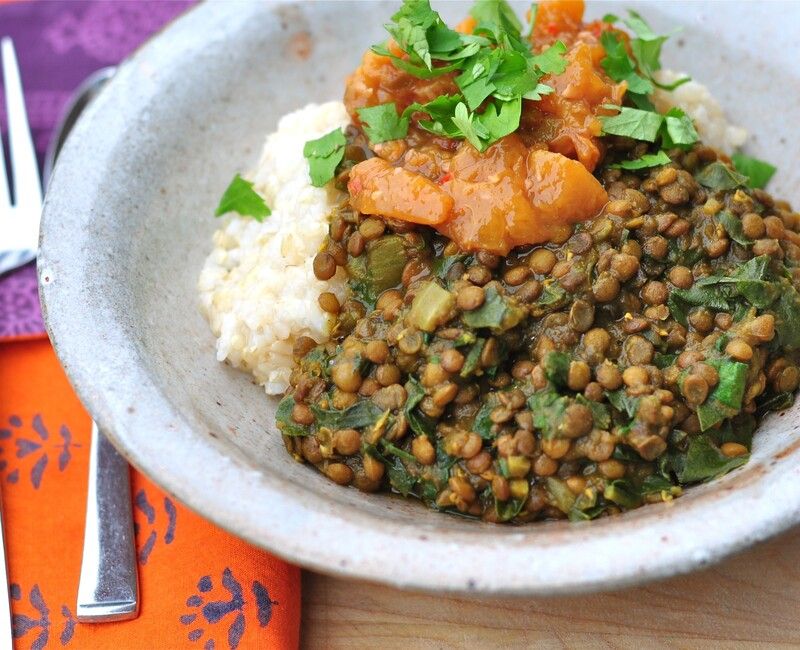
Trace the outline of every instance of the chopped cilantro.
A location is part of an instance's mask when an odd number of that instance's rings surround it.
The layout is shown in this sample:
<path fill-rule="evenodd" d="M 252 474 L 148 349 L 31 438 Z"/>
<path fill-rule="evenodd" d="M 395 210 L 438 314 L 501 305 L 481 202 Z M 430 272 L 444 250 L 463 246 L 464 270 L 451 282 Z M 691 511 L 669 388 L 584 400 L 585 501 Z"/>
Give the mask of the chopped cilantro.
<path fill-rule="evenodd" d="M 427 72 L 434 77 L 453 65 L 434 68 L 433 61 L 451 61 L 465 58 L 477 51 L 479 44 L 474 38 L 453 31 L 443 22 L 438 13 L 431 9 L 429 0 L 404 0 L 402 6 L 392 17 L 392 22 L 385 25 L 387 32 L 393 37 L 397 44 L 409 57 L 407 62 L 390 54 L 384 46 L 374 46 L 373 50 L 391 57 L 396 66 L 418 76 L 425 77 Z"/>
<path fill-rule="evenodd" d="M 566 46 L 562 41 L 557 41 L 541 53 L 533 57 L 533 62 L 540 71 L 545 74 L 561 74 L 566 70 L 567 64 L 565 57 L 567 50 Z"/>
<path fill-rule="evenodd" d="M 363 125 L 363 129 L 372 145 L 405 137 L 408 131 L 409 119 L 406 115 L 398 115 L 395 102 L 391 102 L 374 106 L 361 108 L 356 111 Z"/>
<path fill-rule="evenodd" d="M 514 11 L 505 0 L 476 0 L 469 12 L 472 17 L 476 20 L 478 26 L 485 24 L 490 25 L 496 25 L 508 31 L 515 32 L 518 36 L 522 29 L 522 25 Z"/>
<path fill-rule="evenodd" d="M 480 121 L 476 122 L 474 113 L 470 113 L 467 107 L 462 101 L 456 105 L 452 121 L 458 128 L 462 136 L 466 139 L 477 149 L 481 151 L 485 148 L 484 144 L 489 138 L 489 133 L 483 126 Z"/>
<path fill-rule="evenodd" d="M 626 81 L 628 85 L 628 92 L 640 95 L 648 95 L 653 92 L 654 88 L 653 82 L 638 74 L 636 65 L 629 55 L 622 39 L 614 31 L 603 31 L 600 39 L 607 55 L 601 64 L 611 79 L 618 82 Z"/>
<path fill-rule="evenodd" d="M 604 134 L 621 135 L 653 143 L 660 136 L 662 149 L 669 149 L 676 146 L 687 147 L 698 141 L 698 135 L 690 118 L 681 109 L 673 108 L 663 116 L 657 113 L 650 97 L 656 87 L 673 89 L 690 80 L 684 77 L 669 85 L 660 84 L 652 76 L 661 68 L 660 59 L 661 47 L 668 37 L 657 35 L 638 13 L 629 10 L 629 16 L 622 21 L 634 32 L 635 37 L 628 40 L 629 46 L 616 31 L 604 30 L 599 38 L 607 55 L 600 63 L 615 82 L 625 82 L 627 86 L 626 100 L 636 108 L 622 107 L 618 115 L 608 118 L 602 118 Z M 619 20 L 617 16 L 607 15 L 604 20 L 612 24 Z M 628 169 L 636 169 L 651 166 L 644 164 L 640 167 L 622 167 Z"/>
<path fill-rule="evenodd" d="M 763 189 L 769 182 L 777 170 L 774 166 L 766 162 L 750 156 L 741 153 L 737 153 L 732 156 L 733 163 L 735 170 L 748 178 L 747 183 L 749 187 L 754 188 Z"/>
<path fill-rule="evenodd" d="M 311 180 L 314 187 L 322 187 L 334 178 L 336 168 L 343 158 L 346 141 L 341 129 L 337 128 L 320 138 L 306 142 L 304 148 L 303 153 L 308 161 Z"/>
<path fill-rule="evenodd" d="M 661 115 L 653 112 L 633 108 L 608 106 L 608 108 L 619 108 L 619 115 L 600 117 L 604 134 L 624 136 L 649 142 L 655 142 L 665 118 Z"/>
<path fill-rule="evenodd" d="M 253 189 L 253 183 L 244 179 L 237 173 L 224 193 L 214 215 L 218 217 L 230 212 L 236 212 L 241 215 L 252 217 L 260 222 L 272 213 L 263 198 Z"/>
<path fill-rule="evenodd" d="M 477 0 L 470 13 L 477 22 L 473 35 L 464 35 L 449 29 L 426 0 L 406 0 L 386 28 L 407 58 L 396 57 L 385 45 L 372 46 L 374 52 L 391 58 L 395 66 L 419 78 L 430 78 L 448 72 L 458 72 L 454 79 L 460 93 L 452 96 L 441 96 L 426 104 L 412 104 L 399 116 L 385 108 L 360 109 L 359 114 L 372 144 L 405 136 L 411 117 L 416 113 L 427 113 L 430 119 L 419 119 L 419 128 L 450 138 L 464 138 L 480 151 L 519 128 L 523 98 L 535 101 L 554 90 L 540 81 L 545 75 L 563 73 L 566 68 L 566 47 L 560 40 L 536 55 L 532 52 L 529 44 L 521 35 L 522 24 L 505 0 Z"/>
<path fill-rule="evenodd" d="M 402 117 L 409 117 L 417 112 L 426 114 L 431 118 L 427 120 L 419 119 L 418 126 L 437 135 L 448 137 L 458 137 L 459 130 L 452 120 L 455 108 L 462 100 L 459 95 L 443 95 L 425 104 L 415 103 L 407 107 Z"/>
<path fill-rule="evenodd" d="M 670 148 L 675 145 L 682 146 L 686 146 L 691 145 L 698 141 L 699 137 L 691 119 L 684 111 L 676 107 L 672 107 L 665 115 L 664 127 L 666 131 L 666 135 L 662 133 L 665 148 Z"/>
<path fill-rule="evenodd" d="M 655 154 L 646 154 L 639 158 L 634 160 L 620 162 L 609 166 L 612 168 L 619 168 L 629 170 L 635 170 L 664 165 L 671 162 L 669 156 L 662 150 Z"/>

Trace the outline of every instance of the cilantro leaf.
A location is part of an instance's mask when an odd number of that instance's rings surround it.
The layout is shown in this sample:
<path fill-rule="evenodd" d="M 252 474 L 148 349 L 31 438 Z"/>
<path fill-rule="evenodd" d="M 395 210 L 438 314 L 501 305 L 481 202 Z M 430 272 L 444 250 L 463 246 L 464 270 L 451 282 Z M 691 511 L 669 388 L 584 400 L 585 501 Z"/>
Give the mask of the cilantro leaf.
<path fill-rule="evenodd" d="M 670 148 L 675 145 L 682 146 L 687 146 L 696 143 L 699 139 L 697 132 L 691 119 L 681 108 L 673 107 L 665 114 L 665 120 L 664 125 L 666 132 L 666 136 L 662 135 L 665 147 Z"/>
<path fill-rule="evenodd" d="M 519 127 L 522 105 L 521 98 L 517 98 L 509 101 L 496 100 L 487 106 L 486 110 L 478 116 L 477 120 L 487 132 L 487 139 L 482 150 L 503 137 L 512 133 Z"/>
<path fill-rule="evenodd" d="M 392 17 L 393 22 L 384 26 L 401 49 L 405 52 L 416 62 L 421 62 L 430 70 L 432 66 L 432 60 L 426 31 L 441 21 L 438 14 L 430 8 L 429 0 L 404 0 L 402 6 Z"/>
<path fill-rule="evenodd" d="M 628 91 L 635 94 L 648 95 L 654 91 L 654 86 L 652 82 L 638 74 L 635 63 L 630 57 L 622 40 L 615 32 L 605 31 L 601 35 L 600 40 L 606 52 L 606 56 L 600 63 L 612 80 L 619 82 L 625 81 L 628 85 Z"/>
<path fill-rule="evenodd" d="M 363 129 L 372 145 L 405 137 L 408 131 L 409 119 L 405 114 L 398 115 L 395 102 L 391 102 L 370 107 L 361 108 L 356 111 L 363 125 Z"/>
<path fill-rule="evenodd" d="M 470 113 L 467 108 L 466 104 L 460 102 L 456 105 L 452 120 L 453 124 L 457 126 L 464 138 L 468 140 L 477 150 L 482 151 L 486 148 L 485 143 L 489 136 L 488 132 L 480 122 L 476 122 L 474 113 Z"/>
<path fill-rule="evenodd" d="M 434 67 L 433 61 L 449 61 L 463 59 L 477 52 L 480 46 L 480 41 L 471 36 L 460 34 L 449 28 L 441 19 L 438 13 L 432 10 L 428 0 L 404 0 L 402 6 L 392 17 L 392 22 L 385 25 L 386 30 L 409 57 L 407 61 L 391 54 L 384 45 L 373 46 L 373 50 L 383 55 L 390 56 L 395 66 L 421 78 L 430 78 L 458 68 L 457 63 L 450 66 Z"/>
<path fill-rule="evenodd" d="M 321 187 L 334 178 L 336 168 L 343 158 L 346 141 L 341 129 L 337 128 L 320 138 L 306 142 L 303 153 L 308 161 L 311 180 L 314 187 Z"/>
<path fill-rule="evenodd" d="M 641 71 L 649 77 L 652 77 L 653 73 L 661 69 L 660 60 L 661 48 L 668 37 L 657 35 L 643 18 L 635 11 L 629 10 L 629 16 L 622 21 L 635 33 L 637 38 L 631 39 L 630 43 L 631 49 Z"/>
<path fill-rule="evenodd" d="M 649 142 L 655 142 L 665 118 L 659 114 L 648 111 L 626 107 L 618 107 L 611 105 L 606 105 L 607 108 L 615 108 L 619 110 L 619 114 L 614 116 L 601 116 L 602 129 L 604 134 L 624 136 Z"/>
<path fill-rule="evenodd" d="M 763 189 L 768 183 L 777 170 L 777 168 L 765 161 L 740 153 L 736 153 L 732 157 L 734 168 L 740 173 L 748 177 L 748 185 L 752 188 Z"/>
<path fill-rule="evenodd" d="M 418 120 L 418 126 L 434 134 L 452 138 L 461 137 L 460 129 L 454 124 L 452 119 L 456 107 L 463 99 L 458 95 L 442 95 L 425 104 L 414 103 L 406 108 L 403 114 L 403 118 L 408 118 L 414 113 L 419 112 L 429 114 L 430 120 Z"/>
<path fill-rule="evenodd" d="M 514 11 L 505 0 L 476 0 L 469 12 L 479 25 L 484 24 L 495 25 L 514 34 L 519 38 L 522 28 L 522 24 L 519 20 Z"/>
<path fill-rule="evenodd" d="M 236 212 L 241 215 L 252 217 L 260 222 L 272 212 L 263 199 L 253 188 L 253 183 L 244 179 L 240 175 L 236 174 L 224 193 L 215 212 L 215 216 L 218 217 L 229 212 Z"/>
<path fill-rule="evenodd" d="M 610 165 L 611 168 L 617 168 L 629 170 L 635 170 L 664 165 L 669 164 L 671 160 L 665 151 L 661 150 L 655 154 L 645 154 L 640 158 L 633 160 L 623 161 L 619 163 Z"/>
<path fill-rule="evenodd" d="M 557 41 L 540 54 L 533 56 L 533 62 L 540 71 L 545 74 L 561 74 L 566 70 L 567 62 L 565 55 L 567 51 L 566 45 L 561 41 Z"/>
<path fill-rule="evenodd" d="M 649 25 L 642 17 L 642 16 L 633 10 L 628 10 L 629 17 L 622 20 L 637 36 L 637 37 L 645 41 L 653 41 L 663 37 L 661 37 L 654 33 Z"/>
<path fill-rule="evenodd" d="M 457 62 L 447 65 L 437 67 L 427 68 L 423 63 L 415 63 L 410 60 L 406 60 L 398 57 L 391 53 L 384 43 L 371 46 L 371 50 L 377 54 L 387 57 L 391 59 L 395 67 L 409 73 L 413 76 L 423 79 L 430 79 L 435 78 L 459 69 L 461 63 Z"/>

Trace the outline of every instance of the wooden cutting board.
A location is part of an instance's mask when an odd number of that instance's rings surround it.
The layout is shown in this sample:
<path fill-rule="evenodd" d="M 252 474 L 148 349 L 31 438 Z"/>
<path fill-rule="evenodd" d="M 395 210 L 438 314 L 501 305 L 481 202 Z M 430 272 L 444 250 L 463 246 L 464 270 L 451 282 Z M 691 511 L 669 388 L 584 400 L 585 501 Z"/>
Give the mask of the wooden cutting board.
<path fill-rule="evenodd" d="M 576 597 L 479 599 L 414 593 L 305 572 L 303 583 L 303 648 L 468 648 L 472 650 L 496 647 L 525 648 L 676 648 L 800 647 L 800 527 L 705 570 L 631 589 Z"/>

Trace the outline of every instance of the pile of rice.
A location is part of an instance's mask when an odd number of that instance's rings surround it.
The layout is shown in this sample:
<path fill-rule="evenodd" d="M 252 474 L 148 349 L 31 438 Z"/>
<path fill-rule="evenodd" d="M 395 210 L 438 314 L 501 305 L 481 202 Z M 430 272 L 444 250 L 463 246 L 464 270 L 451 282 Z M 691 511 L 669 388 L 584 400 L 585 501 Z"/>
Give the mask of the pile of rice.
<path fill-rule="evenodd" d="M 214 249 L 208 258 L 200 276 L 199 287 L 202 309 L 217 340 L 217 358 L 252 374 L 269 394 L 281 394 L 288 386 L 293 364 L 292 351 L 295 340 L 303 334 L 323 343 L 329 339 L 330 318 L 318 306 L 319 293 L 330 291 L 343 300 L 345 279 L 343 270 L 327 282 L 318 280 L 313 273 L 313 260 L 327 233 L 330 213 L 342 197 L 333 187 L 315 188 L 310 183 L 308 164 L 302 153 L 306 141 L 318 138 L 338 127 L 345 127 L 350 121 L 342 102 L 329 102 L 321 105 L 311 104 L 282 118 L 275 133 L 268 136 L 258 166 L 248 177 L 273 211 L 261 224 L 250 217 L 230 216 L 213 237 Z M 677 104 L 695 119 L 700 136 L 707 143 L 729 153 L 741 146 L 747 135 L 744 130 L 728 123 L 721 108 L 705 86 L 692 80 L 671 92 L 657 91 L 656 104 L 662 112 Z M 660 82 L 669 83 L 685 75 L 665 70 L 660 73 Z"/>
<path fill-rule="evenodd" d="M 213 237 L 214 249 L 208 258 L 198 280 L 201 306 L 216 338 L 217 358 L 252 374 L 269 394 L 280 394 L 287 388 L 292 367 L 292 347 L 297 338 L 305 334 L 319 342 L 327 341 L 330 318 L 318 306 L 319 293 L 331 291 L 343 299 L 345 278 L 342 270 L 328 282 L 318 281 L 313 272 L 312 263 L 327 234 L 330 213 L 342 197 L 333 187 L 318 188 L 311 186 L 308 164 L 302 153 L 306 141 L 318 138 L 338 127 L 345 127 L 350 121 L 342 102 L 311 104 L 282 118 L 275 133 L 268 136 L 257 167 L 248 177 L 273 213 L 260 223 L 250 217 L 230 216 Z"/>
<path fill-rule="evenodd" d="M 727 119 L 720 105 L 706 86 L 693 79 L 672 91 L 656 90 L 654 101 L 657 109 L 663 113 L 675 106 L 681 107 L 694 121 L 699 135 L 704 143 L 728 154 L 733 153 L 743 145 L 748 135 L 746 130 L 730 123 Z M 655 74 L 657 79 L 662 84 L 668 85 L 689 75 L 669 70 L 662 70 Z"/>

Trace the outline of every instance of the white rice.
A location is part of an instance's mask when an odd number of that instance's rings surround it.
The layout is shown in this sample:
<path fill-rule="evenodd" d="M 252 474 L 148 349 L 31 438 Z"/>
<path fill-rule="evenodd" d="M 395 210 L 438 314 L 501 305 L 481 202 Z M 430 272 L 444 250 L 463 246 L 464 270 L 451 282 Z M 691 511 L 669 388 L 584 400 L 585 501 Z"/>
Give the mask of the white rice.
<path fill-rule="evenodd" d="M 338 127 L 345 127 L 350 121 L 342 102 L 320 104 L 311 104 L 282 118 L 275 133 L 268 136 L 257 168 L 248 176 L 273 212 L 260 223 L 251 218 L 234 215 L 213 235 L 214 249 L 207 259 L 198 281 L 202 309 L 217 340 L 217 358 L 252 374 L 269 394 L 279 394 L 287 388 L 292 367 L 292 345 L 299 336 L 306 335 L 321 343 L 328 339 L 330 319 L 318 306 L 318 295 L 330 290 L 341 299 L 344 294 L 344 271 L 325 283 L 315 278 L 311 264 L 326 235 L 331 211 L 342 197 L 333 187 L 316 188 L 311 185 L 308 166 L 302 150 L 306 141 L 318 138 Z"/>
<path fill-rule="evenodd" d="M 748 135 L 746 130 L 730 123 L 717 100 L 713 96 L 707 87 L 693 79 L 672 91 L 657 90 L 655 94 L 655 106 L 661 113 L 676 105 L 693 118 L 699 135 L 703 142 L 728 154 L 733 153 L 743 145 Z M 669 84 L 688 75 L 670 70 L 662 70 L 656 73 L 656 78 L 660 83 Z"/>

